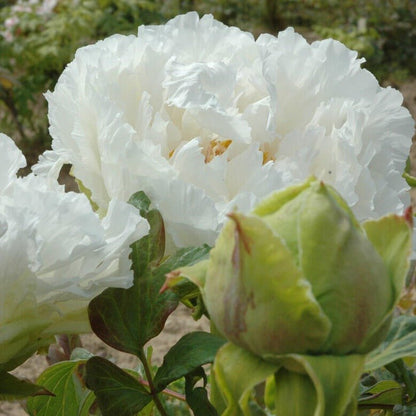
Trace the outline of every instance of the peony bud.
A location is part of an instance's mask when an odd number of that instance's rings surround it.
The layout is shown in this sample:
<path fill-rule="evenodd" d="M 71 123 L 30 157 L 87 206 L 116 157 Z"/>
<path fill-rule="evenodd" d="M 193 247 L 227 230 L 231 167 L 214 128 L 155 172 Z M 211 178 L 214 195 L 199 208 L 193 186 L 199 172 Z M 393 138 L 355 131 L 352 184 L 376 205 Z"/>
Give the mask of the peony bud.
<path fill-rule="evenodd" d="M 224 227 L 205 265 L 202 280 L 200 264 L 197 280 L 192 268 L 180 272 L 200 284 L 208 312 L 218 331 L 231 342 L 265 359 L 288 353 L 342 355 L 353 354 L 365 354 L 377 346 L 385 336 L 408 269 L 408 258 L 411 248 L 411 227 L 407 218 L 394 215 L 387 216 L 375 221 L 368 221 L 360 225 L 343 199 L 333 188 L 311 178 L 304 183 L 274 194 L 258 205 L 251 215 L 232 213 L 229 221 Z"/>

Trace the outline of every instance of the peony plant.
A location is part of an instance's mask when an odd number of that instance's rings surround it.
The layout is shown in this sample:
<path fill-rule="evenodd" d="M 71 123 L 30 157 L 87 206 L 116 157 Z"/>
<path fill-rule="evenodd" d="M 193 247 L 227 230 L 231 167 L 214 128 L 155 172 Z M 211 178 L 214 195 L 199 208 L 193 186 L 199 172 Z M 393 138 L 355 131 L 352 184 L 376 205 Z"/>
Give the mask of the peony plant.
<path fill-rule="evenodd" d="M 179 275 L 188 278 L 200 287 L 205 304 L 215 329 L 230 342 L 219 351 L 214 366 L 216 384 L 222 396 L 217 404 L 224 402 L 225 414 L 251 414 L 248 407 L 247 390 L 274 373 L 269 400 L 277 415 L 322 416 L 354 415 L 356 407 L 356 387 L 364 367 L 365 355 L 377 347 L 386 336 L 391 323 L 394 308 L 400 296 L 408 269 L 412 243 L 412 214 L 403 216 L 391 215 L 359 224 L 345 201 L 333 188 L 313 178 L 303 183 L 273 194 L 257 205 L 252 214 L 231 213 L 208 259 L 191 267 L 172 272 L 171 277 Z M 235 388 L 236 377 L 250 369 L 250 375 Z M 289 388 L 293 389 L 290 400 L 286 396 Z"/>

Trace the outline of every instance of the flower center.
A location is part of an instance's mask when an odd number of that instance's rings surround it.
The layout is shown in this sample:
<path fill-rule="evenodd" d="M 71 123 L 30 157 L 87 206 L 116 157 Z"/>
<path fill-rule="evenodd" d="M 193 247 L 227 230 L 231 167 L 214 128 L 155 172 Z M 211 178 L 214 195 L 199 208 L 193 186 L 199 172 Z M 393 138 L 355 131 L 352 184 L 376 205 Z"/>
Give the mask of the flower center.
<path fill-rule="evenodd" d="M 209 143 L 207 148 L 204 153 L 205 153 L 205 163 L 208 163 L 216 156 L 222 155 L 225 152 L 232 142 L 232 140 L 230 139 L 219 141 L 221 140 L 214 139 L 209 142 Z"/>
<path fill-rule="evenodd" d="M 274 156 L 267 151 L 262 151 L 263 155 L 263 165 L 270 161 L 274 161 L 276 160 Z"/>
<path fill-rule="evenodd" d="M 270 161 L 271 161 L 275 162 L 276 160 L 275 156 L 277 148 L 277 144 L 275 143 L 263 143 L 260 147 L 260 151 L 261 151 L 263 155 L 263 159 L 262 164 L 264 165 Z"/>

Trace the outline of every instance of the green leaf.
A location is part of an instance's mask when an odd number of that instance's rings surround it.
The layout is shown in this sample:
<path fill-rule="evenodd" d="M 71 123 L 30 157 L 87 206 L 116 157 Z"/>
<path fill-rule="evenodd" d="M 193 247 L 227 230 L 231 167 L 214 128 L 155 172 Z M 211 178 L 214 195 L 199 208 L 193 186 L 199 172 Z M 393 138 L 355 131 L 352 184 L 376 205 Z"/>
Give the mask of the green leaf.
<path fill-rule="evenodd" d="M 360 408 L 370 408 L 385 405 L 391 405 L 402 404 L 403 389 L 401 385 L 396 381 L 392 380 L 383 380 L 372 386 L 364 391 L 358 400 L 358 404 Z"/>
<path fill-rule="evenodd" d="M 142 409 L 138 415 L 139 416 L 155 416 L 155 403 L 152 401 Z"/>
<path fill-rule="evenodd" d="M 18 400 L 29 396 L 42 395 L 46 395 L 53 396 L 53 393 L 49 392 L 45 387 L 22 380 L 6 372 L 0 372 L 0 400 Z"/>
<path fill-rule="evenodd" d="M 157 391 L 161 391 L 172 382 L 190 373 L 205 364 L 213 362 L 218 349 L 225 343 L 225 340 L 206 332 L 192 332 L 182 337 L 169 351 L 164 358 L 162 365 L 158 370 L 154 379 L 154 383 Z"/>
<path fill-rule="evenodd" d="M 218 413 L 213 405 L 209 402 L 207 390 L 201 387 L 196 388 L 191 390 L 186 394 L 187 402 L 189 405 L 193 412 L 194 416 L 218 416 Z"/>
<path fill-rule="evenodd" d="M 67 361 L 58 363 L 46 369 L 39 377 L 37 381 L 54 393 L 55 397 L 42 397 L 42 396 L 31 398 L 27 401 L 27 406 L 30 413 L 37 416 L 67 416 L 78 415 L 79 410 L 84 397 L 90 393 L 85 386 L 83 380 L 83 372 L 85 368 L 85 361 Z"/>
<path fill-rule="evenodd" d="M 105 342 L 116 349 L 139 356 L 144 345 L 147 341 L 155 336 L 161 331 L 168 316 L 176 308 L 178 301 L 175 295 L 171 292 L 159 294 L 165 276 L 157 272 L 155 268 L 162 258 L 164 253 L 165 238 L 163 220 L 158 210 L 150 210 L 151 202 L 144 192 L 137 192 L 130 197 L 129 202 L 139 210 L 141 215 L 148 220 L 150 227 L 149 234 L 133 244 L 131 256 L 134 279 L 134 286 L 127 290 L 112 288 L 106 290 L 90 302 L 88 309 L 91 326 L 94 332 Z"/>
<path fill-rule="evenodd" d="M 166 274 L 176 268 L 197 262 L 201 257 L 205 256 L 209 248 L 205 246 L 195 248 L 181 249 L 156 268 L 147 268 L 143 274 L 139 274 L 139 269 L 134 269 L 135 277 L 134 286 L 129 289 L 108 289 L 91 301 L 88 308 L 91 326 L 94 332 L 106 343 L 116 349 L 139 356 L 144 345 L 151 339 L 159 334 L 163 328 L 167 318 L 175 309 L 179 301 L 178 296 L 171 291 L 160 292 Z M 134 244 L 132 253 L 133 267 L 140 256 L 139 242 Z"/>
<path fill-rule="evenodd" d="M 179 301 L 173 292 L 158 293 L 164 279 L 163 275 L 152 276 L 150 273 L 134 283 L 134 286 L 127 290 L 119 289 L 108 289 L 90 302 L 88 310 L 91 326 L 96 335 L 113 348 L 139 356 L 143 346 L 146 342 L 160 333 L 168 316 L 174 311 Z"/>
<path fill-rule="evenodd" d="M 395 379 L 404 384 L 406 388 L 406 392 L 407 400 L 410 401 L 414 400 L 416 393 L 416 376 L 412 370 L 407 367 L 402 359 L 399 359 L 395 361 L 386 365 L 385 368 L 395 376 Z"/>
<path fill-rule="evenodd" d="M 90 410 L 91 406 L 95 403 L 96 398 L 95 394 L 91 391 L 89 391 L 83 398 L 80 404 L 78 414 L 77 416 L 90 416 Z"/>
<path fill-rule="evenodd" d="M 206 383 L 206 376 L 204 371 L 202 367 L 200 367 L 193 372 L 185 376 L 185 388 L 186 400 L 188 404 L 193 412 L 194 416 L 218 416 L 218 413 L 214 407 L 210 402 L 208 398 L 208 394 L 205 387 L 196 387 L 195 389 L 195 385 L 202 377 Z"/>
<path fill-rule="evenodd" d="M 149 403 L 152 399 L 151 395 L 139 381 L 112 363 L 100 357 L 94 357 L 88 360 L 86 367 L 86 381 L 88 388 L 94 391 L 99 406 L 103 416 L 131 416 L 135 415 Z"/>
<path fill-rule="evenodd" d="M 143 274 L 150 265 L 157 265 L 163 257 L 165 249 L 165 236 L 164 223 L 161 215 L 158 210 L 150 210 L 150 201 L 144 192 L 140 191 L 132 195 L 128 202 L 139 209 L 142 217 L 146 218 L 150 226 L 150 233 L 132 245 L 133 251 L 132 257 L 135 274 L 139 276 Z"/>
<path fill-rule="evenodd" d="M 378 348 L 372 351 L 367 357 L 365 368 L 366 371 L 370 371 L 384 366 L 398 359 L 405 357 L 416 357 L 416 317 L 403 315 L 393 319 L 391 327 L 384 341 L 380 344 Z"/>
<path fill-rule="evenodd" d="M 251 416 L 249 401 L 252 390 L 255 386 L 265 380 L 276 372 L 280 365 L 267 362 L 245 350 L 230 343 L 226 343 L 218 352 L 214 362 L 212 379 L 215 386 L 215 392 L 212 396 L 212 400 L 216 409 L 222 411 L 221 416 Z"/>

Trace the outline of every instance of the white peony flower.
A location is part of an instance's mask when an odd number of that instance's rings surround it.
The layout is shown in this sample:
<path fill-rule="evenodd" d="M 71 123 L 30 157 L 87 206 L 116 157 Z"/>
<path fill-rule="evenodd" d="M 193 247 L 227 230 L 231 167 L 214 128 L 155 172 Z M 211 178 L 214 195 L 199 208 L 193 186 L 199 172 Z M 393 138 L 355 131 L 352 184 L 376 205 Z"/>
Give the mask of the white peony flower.
<path fill-rule="evenodd" d="M 66 192 L 57 183 L 51 187 L 46 179 L 32 175 L 22 178 L 16 178 L 16 171 L 26 164 L 23 156 L 12 140 L 0 133 L 0 369 L 14 366 L 36 350 L 38 346 L 48 343 L 50 336 L 59 333 L 77 333 L 89 331 L 89 326 L 86 308 L 89 301 L 107 287 L 117 287 L 126 288 L 132 285 L 133 277 L 130 268 L 129 245 L 148 233 L 148 223 L 139 214 L 136 208 L 124 202 L 113 200 L 109 202 L 107 214 L 102 220 L 93 212 L 86 195 Z"/>
<path fill-rule="evenodd" d="M 63 163 L 72 163 L 74 175 L 92 192 L 92 198 L 105 213 L 111 198 L 126 200 L 136 191 L 144 190 L 165 219 L 168 238 L 178 247 L 214 242 L 227 212 L 234 208 L 246 212 L 269 193 L 314 175 L 335 186 L 352 207 L 360 220 L 402 210 L 409 202 L 406 183 L 401 177 L 413 133 L 413 121 L 408 111 L 401 106 L 401 94 L 390 88 L 381 88 L 372 74 L 360 67 L 363 60 L 339 42 L 327 40 L 309 44 L 290 28 L 276 36 L 262 35 L 256 42 L 250 34 L 222 24 L 209 15 L 200 19 L 196 13 L 188 13 L 159 26 L 140 26 L 137 36 L 115 36 L 78 50 L 74 59 L 61 75 L 54 92 L 47 92 L 53 149 L 43 155 L 34 170 L 55 179 Z"/>

